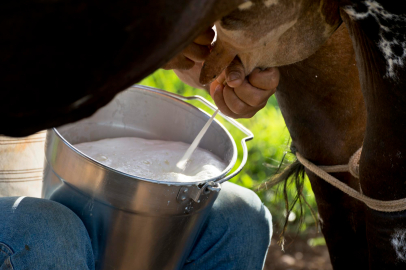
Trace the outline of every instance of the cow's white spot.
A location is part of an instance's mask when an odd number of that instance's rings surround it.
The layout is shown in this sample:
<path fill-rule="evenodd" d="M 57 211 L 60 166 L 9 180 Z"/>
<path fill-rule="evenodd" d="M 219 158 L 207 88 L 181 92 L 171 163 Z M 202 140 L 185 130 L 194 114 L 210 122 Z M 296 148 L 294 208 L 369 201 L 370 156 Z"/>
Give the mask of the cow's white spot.
<path fill-rule="evenodd" d="M 274 5 L 278 3 L 278 0 L 265 0 L 263 1 L 265 6 L 267 7 L 271 7 L 269 6 Z"/>
<path fill-rule="evenodd" d="M 393 247 L 394 248 L 398 259 L 402 261 L 406 261 L 406 230 L 396 230 L 396 231 L 391 237 L 391 243 Z"/>
<path fill-rule="evenodd" d="M 404 66 L 406 55 L 406 34 L 402 30 L 406 25 L 406 16 L 398 15 L 390 13 L 383 8 L 381 4 L 374 0 L 367 0 L 362 3 L 367 7 L 367 12 L 358 12 L 351 6 L 347 6 L 343 9 L 353 20 L 361 20 L 371 16 L 375 19 L 379 26 L 379 34 L 380 38 L 377 45 L 383 54 L 387 63 L 387 71 L 385 75 L 393 79 L 397 79 L 397 76 L 395 72 L 395 68 Z M 397 47 L 397 53 L 392 49 Z"/>
<path fill-rule="evenodd" d="M 240 10 L 246 10 L 251 8 L 253 4 L 251 1 L 246 1 L 248 2 L 245 2 L 239 5 L 238 8 Z"/>

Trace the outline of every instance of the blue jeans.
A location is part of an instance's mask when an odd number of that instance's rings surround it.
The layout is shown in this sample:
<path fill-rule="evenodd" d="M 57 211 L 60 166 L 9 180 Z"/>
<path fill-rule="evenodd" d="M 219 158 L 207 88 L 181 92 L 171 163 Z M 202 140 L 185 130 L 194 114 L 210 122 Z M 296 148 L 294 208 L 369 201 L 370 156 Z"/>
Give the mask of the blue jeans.
<path fill-rule="evenodd" d="M 94 269 L 94 262 L 93 253 L 89 236 L 81 220 L 68 208 L 58 203 L 48 200 L 25 197 L 8 197 L 0 199 L 0 270 L 10 269 L 19 270 L 27 269 L 34 270 L 56 269 L 60 270 L 83 269 Z M 261 202 L 257 195 L 251 191 L 231 183 L 225 183 L 201 232 L 184 266 L 183 270 L 230 269 L 253 270 L 262 269 L 272 234 L 272 226 L 271 215 Z"/>

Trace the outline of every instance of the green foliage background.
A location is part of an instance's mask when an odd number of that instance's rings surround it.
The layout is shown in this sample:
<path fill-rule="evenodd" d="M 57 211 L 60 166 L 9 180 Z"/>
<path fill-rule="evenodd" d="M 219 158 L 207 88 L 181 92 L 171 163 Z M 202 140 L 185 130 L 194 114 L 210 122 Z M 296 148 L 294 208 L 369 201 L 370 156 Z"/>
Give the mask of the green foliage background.
<path fill-rule="evenodd" d="M 231 181 L 247 188 L 252 189 L 269 179 L 276 171 L 283 158 L 284 154 L 289 151 L 290 137 L 288 131 L 275 98 L 270 98 L 266 107 L 260 111 L 252 119 L 243 119 L 237 120 L 242 124 L 253 132 L 255 136 L 253 140 L 247 143 L 249 151 L 248 161 L 241 173 Z M 187 85 L 180 81 L 173 71 L 158 70 L 153 74 L 141 81 L 140 84 L 158 88 L 171 92 L 186 96 L 199 95 L 213 102 L 210 96 L 206 91 L 194 88 Z M 272 213 L 275 233 L 280 233 L 283 223 L 284 225 L 286 215 L 285 208 L 285 202 L 283 198 L 282 186 L 278 186 L 267 190 L 260 191 L 258 194 L 265 205 L 269 208 Z M 300 206 L 296 205 L 293 210 L 294 214 L 290 216 L 293 220 L 289 222 L 288 231 L 293 232 L 303 232 L 311 228 L 313 231 L 315 227 L 315 221 L 310 211 L 304 206 L 305 210 L 303 217 L 303 221 L 300 226 L 299 218 L 300 214 Z M 236 143 L 239 147 L 239 157 L 242 157 L 242 150 L 240 146 L 240 140 L 244 137 L 241 132 L 226 122 L 221 120 L 221 116 L 216 116 L 216 119 L 223 123 L 230 132 L 236 138 Z M 303 192 L 308 202 L 315 211 L 317 209 L 314 196 L 308 179 L 305 179 Z M 296 190 L 293 183 L 289 186 L 288 193 L 290 202 L 296 194 Z M 212 111 L 199 103 L 192 104 L 206 111 L 211 115 Z M 287 154 L 284 159 L 289 162 L 293 160 L 293 155 Z M 294 215 L 298 218 L 293 219 Z"/>

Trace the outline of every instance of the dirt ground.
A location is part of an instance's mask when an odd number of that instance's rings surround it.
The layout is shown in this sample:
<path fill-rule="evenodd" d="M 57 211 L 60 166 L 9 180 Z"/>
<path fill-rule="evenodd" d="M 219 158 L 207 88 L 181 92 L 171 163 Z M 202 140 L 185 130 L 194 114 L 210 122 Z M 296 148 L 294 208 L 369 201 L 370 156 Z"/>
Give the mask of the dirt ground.
<path fill-rule="evenodd" d="M 269 250 L 264 270 L 332 270 L 329 256 L 326 245 L 312 246 L 308 244 L 310 238 L 318 237 L 322 237 L 321 233 L 316 235 L 298 236 L 292 236 L 288 235 L 286 238 L 285 252 L 283 252 L 278 244 L 277 245 L 278 240 L 277 236 L 272 239 L 271 246 Z"/>

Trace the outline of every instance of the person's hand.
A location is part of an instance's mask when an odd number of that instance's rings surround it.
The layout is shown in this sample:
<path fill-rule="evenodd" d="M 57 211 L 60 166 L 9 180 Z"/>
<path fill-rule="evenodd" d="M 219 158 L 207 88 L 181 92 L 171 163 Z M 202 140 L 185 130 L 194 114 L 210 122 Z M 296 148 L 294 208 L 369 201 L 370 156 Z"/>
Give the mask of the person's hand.
<path fill-rule="evenodd" d="M 202 66 L 203 63 L 196 63 L 191 69 L 187 70 L 181 70 L 175 69 L 174 71 L 180 80 L 186 84 L 195 88 L 202 89 L 209 91 L 210 84 L 206 85 L 204 85 L 200 84 L 199 79 Z"/>
<path fill-rule="evenodd" d="M 161 68 L 166 69 L 173 69 L 177 76 L 185 83 L 193 87 L 202 89 L 209 90 L 209 85 L 204 86 L 199 83 L 199 77 L 202 66 L 204 61 L 210 53 L 211 44 L 214 38 L 215 34 L 214 30 L 211 27 L 201 34 L 186 48 L 165 65 Z"/>
<path fill-rule="evenodd" d="M 180 53 L 163 66 L 162 68 L 167 70 L 171 69 L 180 70 L 188 70 L 194 67 L 196 63 L 203 63 L 205 59 L 206 59 L 210 52 L 211 44 L 215 35 L 214 29 L 209 28 L 198 36 L 193 42 Z"/>
<path fill-rule="evenodd" d="M 252 71 L 247 77 L 240 61 L 237 57 L 210 86 L 210 93 L 215 103 L 222 113 L 233 118 L 250 118 L 252 117 L 267 104 L 267 100 L 274 94 L 278 85 L 280 74 L 278 68 L 268 68 L 264 70 L 257 68 Z"/>

